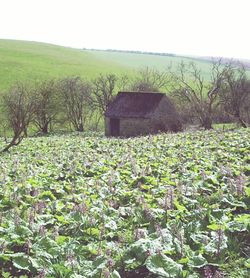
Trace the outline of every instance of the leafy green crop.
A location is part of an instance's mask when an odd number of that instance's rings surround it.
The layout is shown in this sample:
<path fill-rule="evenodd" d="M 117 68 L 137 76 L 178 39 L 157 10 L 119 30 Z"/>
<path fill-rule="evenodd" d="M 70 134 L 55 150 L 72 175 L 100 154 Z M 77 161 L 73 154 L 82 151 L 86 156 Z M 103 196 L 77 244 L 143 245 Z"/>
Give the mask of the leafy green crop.
<path fill-rule="evenodd" d="M 110 139 L 99 136 L 86 136 L 77 134 L 24 139 L 23 144 L 0 157 L 0 276 L 6 277 L 190 277 L 249 277 L 250 237 L 250 182 L 249 175 L 250 135 L 249 129 L 240 129 L 236 131 L 213 131 L 160 135 L 127 139 Z"/>

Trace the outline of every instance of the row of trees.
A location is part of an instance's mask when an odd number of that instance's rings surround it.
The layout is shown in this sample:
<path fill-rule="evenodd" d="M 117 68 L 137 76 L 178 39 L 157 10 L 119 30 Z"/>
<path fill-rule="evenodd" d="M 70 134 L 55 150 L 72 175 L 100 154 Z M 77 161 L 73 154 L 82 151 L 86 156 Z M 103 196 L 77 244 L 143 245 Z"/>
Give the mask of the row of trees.
<path fill-rule="evenodd" d="M 221 121 L 236 121 L 244 127 L 247 127 L 246 120 L 249 121 L 250 105 L 250 80 L 248 79 L 247 72 L 242 64 L 240 67 L 229 64 L 224 65 L 219 61 L 213 63 L 213 65 L 209 74 L 209 80 L 205 80 L 201 70 L 193 63 L 188 64 L 181 63 L 176 72 L 172 74 L 172 81 L 173 88 L 172 95 L 184 112 L 183 115 L 188 119 L 194 117 L 199 121 L 200 125 L 206 129 L 211 129 L 214 120 Z"/>
<path fill-rule="evenodd" d="M 182 63 L 176 69 L 170 68 L 166 71 L 162 71 L 146 68 L 139 71 L 134 78 L 112 74 L 100 75 L 95 79 L 90 81 L 76 77 L 69 77 L 59 80 L 50 80 L 30 85 L 18 83 L 3 95 L 3 114 L 5 118 L 4 125 L 1 130 L 13 130 L 13 137 L 9 142 L 6 138 L 7 144 L 3 151 L 8 150 L 11 146 L 19 144 L 26 135 L 29 126 L 41 133 L 46 134 L 56 125 L 68 125 L 76 131 L 84 131 L 91 120 L 96 130 L 109 104 L 119 90 L 140 91 L 167 91 L 179 110 L 183 122 L 189 123 L 198 121 L 204 129 L 211 129 L 213 121 L 236 121 L 246 128 L 249 119 L 250 107 L 250 81 L 247 76 L 247 72 L 243 66 L 237 67 L 230 64 L 223 64 L 219 60 L 213 64 L 208 78 L 205 79 L 200 69 L 193 63 L 188 64 Z"/>
<path fill-rule="evenodd" d="M 7 151 L 11 147 L 20 143 L 23 138 L 27 136 L 28 126 L 39 133 L 46 134 L 52 129 L 53 125 L 61 126 L 65 127 L 70 126 L 70 128 L 80 132 L 84 131 L 86 121 L 92 118 L 94 114 L 98 114 L 97 122 L 99 121 L 102 113 L 106 108 L 106 106 L 111 100 L 114 94 L 114 82 L 117 80 L 115 75 L 101 75 L 91 83 L 78 77 L 69 77 L 59 80 L 49 80 L 30 85 L 19 82 L 3 95 L 1 117 L 2 115 L 1 129 L 7 144 L 3 151 Z M 9 142 L 8 139 L 10 130 L 12 130 L 13 136 Z"/>

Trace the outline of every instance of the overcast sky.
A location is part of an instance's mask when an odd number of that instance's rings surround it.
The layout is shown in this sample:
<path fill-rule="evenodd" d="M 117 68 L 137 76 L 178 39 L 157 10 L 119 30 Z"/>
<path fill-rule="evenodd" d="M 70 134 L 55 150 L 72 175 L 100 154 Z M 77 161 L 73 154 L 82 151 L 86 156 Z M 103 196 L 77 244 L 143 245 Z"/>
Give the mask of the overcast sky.
<path fill-rule="evenodd" d="M 126 50 L 135 50 L 174 53 L 178 54 L 243 58 L 250 59 L 250 0 L 0 0 L 0 38 L 37 41 L 51 43 L 79 48 L 115 49 Z"/>

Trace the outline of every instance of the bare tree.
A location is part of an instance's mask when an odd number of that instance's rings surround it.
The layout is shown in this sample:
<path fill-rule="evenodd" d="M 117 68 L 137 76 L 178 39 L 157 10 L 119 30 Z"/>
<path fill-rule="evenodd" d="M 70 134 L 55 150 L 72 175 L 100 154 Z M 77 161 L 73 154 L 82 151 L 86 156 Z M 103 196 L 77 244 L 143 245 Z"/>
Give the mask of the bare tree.
<path fill-rule="evenodd" d="M 213 63 L 211 71 L 210 80 L 208 81 L 205 80 L 200 69 L 199 69 L 195 63 L 185 64 L 182 62 L 176 72 L 172 72 L 172 80 L 173 88 L 175 93 L 175 97 L 179 98 L 183 102 L 190 106 L 195 115 L 199 119 L 200 125 L 206 129 L 212 129 L 212 118 L 214 109 L 218 104 L 218 98 L 222 84 L 225 78 L 226 67 L 222 65 L 220 61 L 218 61 Z"/>
<path fill-rule="evenodd" d="M 84 131 L 84 125 L 87 118 L 90 114 L 91 109 L 90 109 L 88 100 L 90 95 L 91 89 L 91 85 L 86 81 L 81 80 L 80 77 L 69 77 L 61 80 L 60 85 L 60 91 L 63 97 L 63 104 L 65 108 L 68 121 L 72 124 L 76 131 L 80 131 L 80 132 Z"/>
<path fill-rule="evenodd" d="M 47 81 L 44 81 L 39 84 L 36 85 L 36 105 L 34 121 L 37 126 L 38 127 L 40 132 L 47 134 L 49 131 L 49 127 L 52 121 L 55 120 L 57 113 L 58 115 L 59 109 L 59 104 L 60 106 L 57 90 L 57 84 L 55 80 L 51 80 Z"/>
<path fill-rule="evenodd" d="M 115 93 L 115 89 L 117 84 L 118 78 L 116 75 L 112 74 L 102 75 L 101 73 L 101 75 L 92 81 L 93 86 L 91 98 L 91 102 L 94 106 L 96 108 L 103 114 L 104 114 L 106 110 L 109 103 L 113 100 Z"/>
<path fill-rule="evenodd" d="M 18 145 L 27 134 L 27 130 L 30 123 L 34 114 L 35 109 L 36 105 L 35 104 L 35 100 L 31 94 L 32 90 L 28 87 L 21 83 L 18 83 L 17 85 L 10 89 L 4 97 L 3 102 L 4 107 L 7 118 L 8 127 L 13 131 L 13 135 L 11 141 L 6 140 L 7 146 L 1 151 L 3 152 L 7 151 L 13 146 Z"/>
<path fill-rule="evenodd" d="M 244 119 L 247 119 L 245 120 L 249 125 L 250 123 L 250 94 L 247 95 L 249 96 L 247 96 L 243 105 L 242 110 L 244 112 L 242 112 Z"/>
<path fill-rule="evenodd" d="M 241 126 L 246 128 L 248 126 L 243 119 L 242 114 L 243 110 L 248 111 L 250 110 L 249 104 L 247 100 L 250 95 L 250 80 L 247 79 L 246 70 L 242 64 L 240 67 L 229 64 L 227 67 L 227 71 L 225 77 L 225 82 L 222 88 L 222 92 L 220 98 L 223 106 L 225 110 L 229 115 L 234 117 Z"/>
<path fill-rule="evenodd" d="M 160 90 L 165 88 L 168 84 L 170 80 L 170 76 L 168 72 L 164 71 L 160 71 L 155 69 L 151 69 L 147 67 L 140 70 L 139 69 L 138 76 L 132 82 L 130 86 L 132 91 L 156 92 L 157 92 L 161 91 Z"/>
<path fill-rule="evenodd" d="M 118 80 L 117 81 L 117 90 L 120 91 L 126 91 L 130 90 L 131 84 L 131 77 L 129 77 L 129 76 L 125 74 L 126 75 L 123 75 L 119 76 Z"/>

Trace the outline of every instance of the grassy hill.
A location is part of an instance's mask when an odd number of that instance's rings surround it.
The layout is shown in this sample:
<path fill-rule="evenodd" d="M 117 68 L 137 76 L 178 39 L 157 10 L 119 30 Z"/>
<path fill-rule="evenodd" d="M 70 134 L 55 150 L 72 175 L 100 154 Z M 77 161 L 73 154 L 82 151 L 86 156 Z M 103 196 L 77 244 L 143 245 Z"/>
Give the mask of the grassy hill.
<path fill-rule="evenodd" d="M 63 77 L 71 75 L 79 75 L 83 77 L 90 78 L 94 77 L 100 73 L 114 73 L 119 74 L 128 73 L 132 74 L 135 70 L 146 66 L 164 70 L 171 64 L 175 67 L 181 60 L 188 61 L 192 61 L 192 58 L 188 58 L 175 56 L 165 56 L 107 51 L 85 50 L 71 48 L 35 42 L 8 40 L 0 40 L 0 90 L 6 89 L 15 82 L 21 80 L 29 81 L 30 80 L 38 80 Z M 206 61 L 200 61 L 194 60 L 202 69 L 205 76 L 208 76 L 210 63 Z"/>
<path fill-rule="evenodd" d="M 20 80 L 26 80 L 45 79 L 53 77 L 61 77 L 71 75 L 77 75 L 89 77 L 92 77 L 101 72 L 117 72 L 119 73 L 127 71 L 126 67 L 117 64 L 109 61 L 102 61 L 93 53 L 81 50 L 41 43 L 21 41 L 0 40 L 0 89 L 8 88 L 13 82 Z"/>

